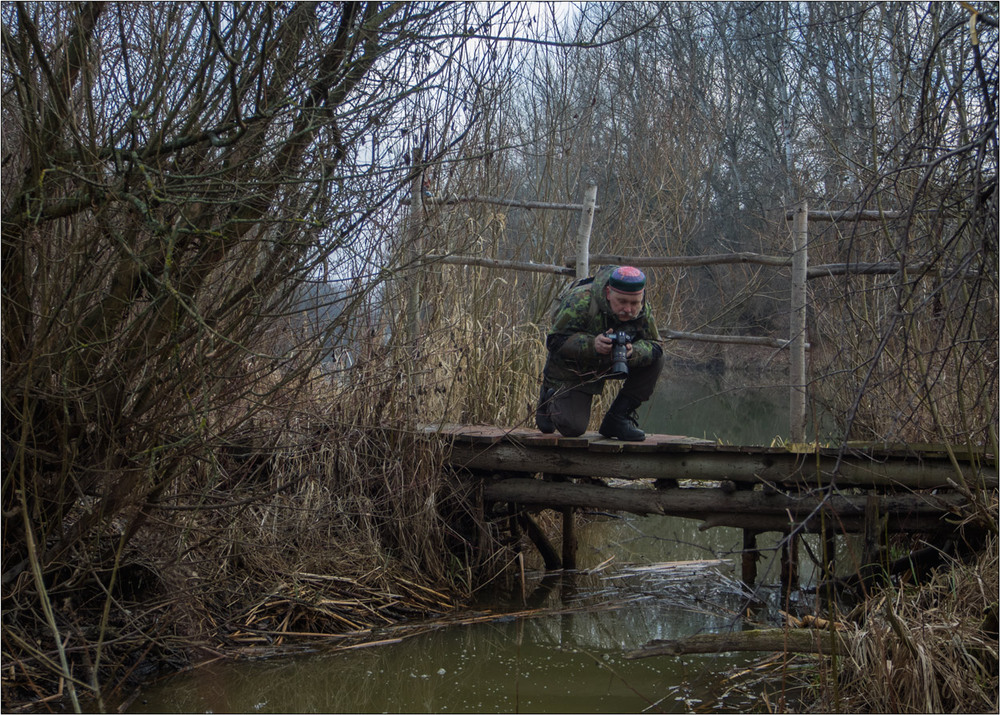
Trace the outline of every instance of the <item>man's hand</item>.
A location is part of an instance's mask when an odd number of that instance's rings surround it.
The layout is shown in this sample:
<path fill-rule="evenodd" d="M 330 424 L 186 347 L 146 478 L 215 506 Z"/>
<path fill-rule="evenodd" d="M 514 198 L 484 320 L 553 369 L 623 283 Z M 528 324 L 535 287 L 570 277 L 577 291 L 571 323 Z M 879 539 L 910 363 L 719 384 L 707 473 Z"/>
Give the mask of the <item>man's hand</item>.
<path fill-rule="evenodd" d="M 608 334 L 601 333 L 596 336 L 595 335 L 594 344 L 595 351 L 600 355 L 609 355 L 611 352 L 612 342 Z"/>
<path fill-rule="evenodd" d="M 594 348 L 598 355 L 610 355 L 612 348 L 612 341 L 609 336 L 615 332 L 610 330 L 606 333 L 598 334 L 594 340 Z M 632 343 L 626 343 L 626 356 L 631 359 L 633 349 Z"/>

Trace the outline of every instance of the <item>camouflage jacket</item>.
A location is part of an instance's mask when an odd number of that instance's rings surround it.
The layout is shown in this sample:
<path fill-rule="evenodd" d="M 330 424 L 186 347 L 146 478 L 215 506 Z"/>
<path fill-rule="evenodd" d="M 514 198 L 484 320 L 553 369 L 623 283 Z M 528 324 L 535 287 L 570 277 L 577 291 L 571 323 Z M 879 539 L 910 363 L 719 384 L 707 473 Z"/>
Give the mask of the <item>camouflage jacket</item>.
<path fill-rule="evenodd" d="M 633 352 L 628 365 L 639 367 L 652 364 L 662 356 L 660 340 L 649 303 L 645 301 L 638 318 L 625 322 L 619 321 L 612 312 L 604 290 L 614 266 L 607 266 L 598 271 L 591 282 L 575 285 L 563 297 L 554 314 L 553 323 L 546 340 L 548 355 L 544 371 L 544 380 L 547 387 L 580 387 L 593 394 L 601 393 L 603 385 L 603 375 L 611 365 L 610 355 L 598 355 L 594 347 L 594 337 L 609 330 L 624 331 L 633 336 Z"/>

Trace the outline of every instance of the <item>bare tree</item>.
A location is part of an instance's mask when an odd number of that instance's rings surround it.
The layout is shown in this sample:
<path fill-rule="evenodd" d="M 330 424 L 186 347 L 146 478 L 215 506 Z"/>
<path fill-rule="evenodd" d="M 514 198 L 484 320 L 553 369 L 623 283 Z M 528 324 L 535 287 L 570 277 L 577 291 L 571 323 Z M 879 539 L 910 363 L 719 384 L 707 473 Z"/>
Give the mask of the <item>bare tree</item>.
<path fill-rule="evenodd" d="M 352 323 L 375 325 L 389 278 L 409 269 L 397 242 L 399 199 L 425 167 L 449 152 L 457 155 L 482 115 L 505 61 L 497 37 L 516 34 L 516 8 L 428 3 L 196 3 L 5 3 L 2 9 L 3 149 L 3 589 L 31 612 L 57 593 L 68 593 L 119 556 L 164 498 L 177 499 L 179 483 L 197 495 L 224 478 L 218 462 L 253 426 L 260 441 L 299 420 L 294 387 L 303 385 Z M 323 325 L 307 325 L 303 306 L 326 301 Z M 333 287 L 319 292 L 308 287 L 322 280 Z"/>
<path fill-rule="evenodd" d="M 830 394 L 849 396 L 843 412 L 849 431 L 860 436 L 916 441 L 970 442 L 996 445 L 997 392 L 997 223 L 996 62 L 997 42 L 995 17 L 972 16 L 965 9 L 934 6 L 927 13 L 915 10 L 908 23 L 920 30 L 905 41 L 894 32 L 893 52 L 910 59 L 894 77 L 883 156 L 858 199 L 880 208 L 890 199 L 905 209 L 904 219 L 883 224 L 867 235 L 854 226 L 843 226 L 842 249 L 850 256 L 900 261 L 900 272 L 883 278 L 845 278 L 837 287 L 836 312 L 825 317 L 846 322 L 850 326 L 830 369 Z M 919 87 L 918 101 L 913 104 L 913 88 Z"/>

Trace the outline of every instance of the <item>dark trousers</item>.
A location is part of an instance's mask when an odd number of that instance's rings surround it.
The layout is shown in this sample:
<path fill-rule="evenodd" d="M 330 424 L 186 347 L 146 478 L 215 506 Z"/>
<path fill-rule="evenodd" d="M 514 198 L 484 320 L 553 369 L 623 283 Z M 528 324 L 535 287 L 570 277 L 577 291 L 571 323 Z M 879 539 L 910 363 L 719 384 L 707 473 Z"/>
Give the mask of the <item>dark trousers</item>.
<path fill-rule="evenodd" d="M 590 418 L 592 402 L 594 396 L 592 388 L 587 390 L 576 387 L 558 389 L 548 402 L 548 415 L 555 429 L 565 437 L 574 437 L 582 435 L 587 429 Z M 640 404 L 650 399 L 663 366 L 662 357 L 653 364 L 642 367 L 630 367 L 628 376 L 623 382 L 617 399 L 629 398 L 636 404 Z"/>

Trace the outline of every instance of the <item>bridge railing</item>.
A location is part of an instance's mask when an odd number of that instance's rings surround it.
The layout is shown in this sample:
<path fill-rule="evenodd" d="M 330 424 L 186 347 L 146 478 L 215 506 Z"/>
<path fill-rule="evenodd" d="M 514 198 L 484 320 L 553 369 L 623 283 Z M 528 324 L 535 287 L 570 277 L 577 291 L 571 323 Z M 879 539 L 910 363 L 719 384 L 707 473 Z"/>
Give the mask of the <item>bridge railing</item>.
<path fill-rule="evenodd" d="M 864 275 L 893 275 L 904 269 L 900 262 L 866 262 L 808 265 L 808 242 L 809 220 L 830 221 L 877 221 L 904 217 L 905 213 L 888 211 L 810 211 L 804 201 L 784 216 L 791 225 L 792 252 L 789 256 L 781 256 L 744 252 L 695 256 L 646 256 L 589 252 L 594 213 L 598 212 L 596 183 L 589 183 L 580 204 L 512 200 L 482 196 L 426 196 L 415 190 L 413 200 L 403 201 L 411 205 L 411 224 L 418 226 L 425 206 L 446 206 L 464 203 L 483 203 L 514 208 L 574 211 L 580 214 L 574 260 L 561 265 L 509 260 L 467 255 L 427 254 L 422 261 L 428 265 L 442 263 L 567 276 L 579 279 L 588 276 L 591 264 L 612 264 L 642 267 L 686 267 L 733 264 L 749 264 L 791 269 L 789 337 L 709 334 L 663 329 L 660 334 L 674 340 L 765 346 L 790 350 L 790 415 L 789 436 L 792 443 L 805 442 L 807 393 L 809 381 L 806 356 L 809 346 L 806 339 L 808 303 L 806 286 L 809 280 L 849 274 Z M 925 270 L 930 274 L 938 272 L 920 264 L 907 264 L 906 271 Z M 409 314 L 415 316 L 419 294 L 411 293 Z"/>

